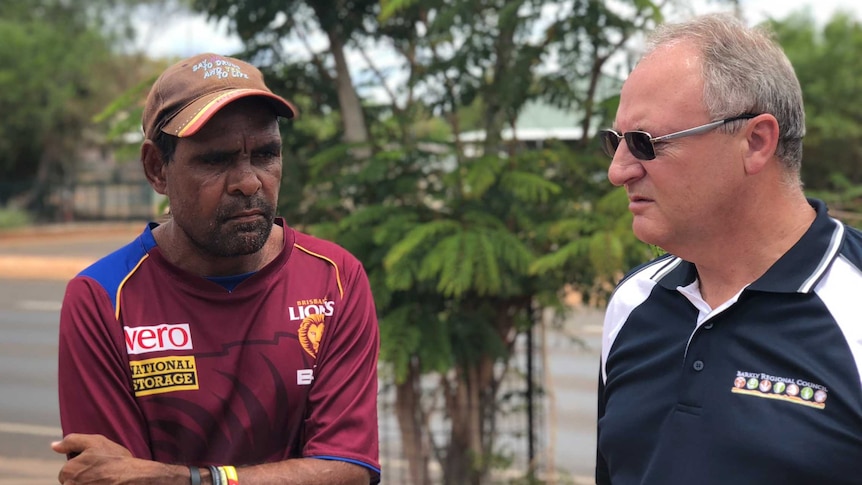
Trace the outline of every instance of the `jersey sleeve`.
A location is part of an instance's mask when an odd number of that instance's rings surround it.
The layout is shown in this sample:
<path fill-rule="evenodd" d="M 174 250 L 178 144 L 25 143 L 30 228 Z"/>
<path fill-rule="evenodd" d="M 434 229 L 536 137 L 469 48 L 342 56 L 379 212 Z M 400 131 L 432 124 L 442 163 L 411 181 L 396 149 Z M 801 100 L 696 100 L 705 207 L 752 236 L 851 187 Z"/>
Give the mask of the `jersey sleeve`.
<path fill-rule="evenodd" d="M 106 291 L 94 279 L 78 276 L 68 283 L 60 315 L 58 364 L 58 382 L 60 417 L 64 435 L 71 433 L 100 434 L 124 446 L 137 458 L 152 459 L 146 431 L 146 423 L 132 393 L 130 371 L 122 329 L 113 312 L 113 306 Z"/>
<path fill-rule="evenodd" d="M 325 332 L 315 371 L 314 381 L 309 392 L 308 407 L 309 411 L 305 426 L 304 456 L 347 461 L 361 465 L 372 471 L 372 483 L 379 481 L 377 399 L 377 365 L 379 350 L 379 332 L 376 311 L 367 277 L 360 263 L 354 260 L 354 264 L 349 268 L 339 312 Z"/>

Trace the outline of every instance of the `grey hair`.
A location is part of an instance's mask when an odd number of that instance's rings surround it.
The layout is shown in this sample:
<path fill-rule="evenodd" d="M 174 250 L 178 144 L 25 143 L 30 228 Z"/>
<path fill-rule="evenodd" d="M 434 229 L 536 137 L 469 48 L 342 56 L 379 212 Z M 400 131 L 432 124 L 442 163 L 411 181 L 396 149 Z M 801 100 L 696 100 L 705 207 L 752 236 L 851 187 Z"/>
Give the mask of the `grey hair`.
<path fill-rule="evenodd" d="M 776 155 L 789 171 L 798 175 L 802 159 L 802 140 L 805 134 L 805 118 L 801 88 L 792 65 L 783 50 L 774 39 L 772 33 L 763 27 L 748 28 L 743 22 L 729 14 L 712 14 L 697 17 L 686 22 L 660 25 L 649 37 L 645 57 L 662 47 L 686 42 L 701 51 L 704 86 L 703 101 L 708 112 L 715 120 L 747 113 L 758 114 L 771 113 L 778 121 L 780 133 L 776 151 Z M 731 122 L 726 127 L 731 131 L 741 126 L 743 122 Z"/>

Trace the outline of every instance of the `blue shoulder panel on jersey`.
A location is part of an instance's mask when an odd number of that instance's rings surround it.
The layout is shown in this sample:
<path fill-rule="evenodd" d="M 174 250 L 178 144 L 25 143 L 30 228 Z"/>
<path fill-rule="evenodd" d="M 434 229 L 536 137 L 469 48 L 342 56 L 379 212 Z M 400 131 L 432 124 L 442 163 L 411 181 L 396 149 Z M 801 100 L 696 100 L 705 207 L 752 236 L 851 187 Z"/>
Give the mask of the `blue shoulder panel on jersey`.
<path fill-rule="evenodd" d="M 78 277 L 88 277 L 99 283 L 106 291 L 116 312 L 116 298 L 119 287 L 132 270 L 138 265 L 141 260 L 156 244 L 151 231 L 151 227 L 149 224 L 138 238 L 125 246 L 107 255 L 79 273 Z"/>

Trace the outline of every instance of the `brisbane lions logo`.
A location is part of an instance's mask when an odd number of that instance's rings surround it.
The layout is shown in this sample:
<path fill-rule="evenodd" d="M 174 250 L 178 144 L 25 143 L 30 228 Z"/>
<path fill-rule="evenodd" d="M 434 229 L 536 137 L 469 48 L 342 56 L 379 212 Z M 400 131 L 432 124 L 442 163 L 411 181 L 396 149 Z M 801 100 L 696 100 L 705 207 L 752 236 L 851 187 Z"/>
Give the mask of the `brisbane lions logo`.
<path fill-rule="evenodd" d="M 299 341 L 305 351 L 311 356 L 316 359 L 317 354 L 322 337 L 324 332 L 325 326 L 324 320 L 325 316 L 319 313 L 309 315 L 303 319 L 299 327 L 298 332 Z"/>

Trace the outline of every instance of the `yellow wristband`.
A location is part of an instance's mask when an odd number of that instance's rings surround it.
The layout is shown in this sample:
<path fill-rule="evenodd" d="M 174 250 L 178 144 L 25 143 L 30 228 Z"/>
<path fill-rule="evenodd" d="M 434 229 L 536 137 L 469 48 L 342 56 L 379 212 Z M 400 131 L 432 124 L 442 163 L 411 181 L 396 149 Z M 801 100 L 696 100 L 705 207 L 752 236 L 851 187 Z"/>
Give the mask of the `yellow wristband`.
<path fill-rule="evenodd" d="M 226 477 L 226 481 L 227 485 L 239 485 L 237 473 L 235 467 L 231 466 L 223 466 L 222 469 L 224 470 Z"/>

